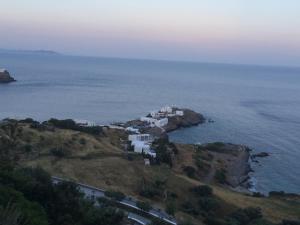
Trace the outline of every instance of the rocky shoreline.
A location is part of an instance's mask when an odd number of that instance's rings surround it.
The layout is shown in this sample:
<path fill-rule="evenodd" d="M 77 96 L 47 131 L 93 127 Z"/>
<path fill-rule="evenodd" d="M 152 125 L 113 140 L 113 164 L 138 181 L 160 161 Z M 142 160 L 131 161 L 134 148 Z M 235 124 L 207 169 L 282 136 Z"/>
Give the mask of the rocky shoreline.
<path fill-rule="evenodd" d="M 6 83 L 15 82 L 16 80 L 12 77 L 8 71 L 4 69 L 0 69 L 0 83 Z"/>
<path fill-rule="evenodd" d="M 251 155 L 251 150 L 246 146 L 227 143 L 215 142 L 217 143 L 209 143 L 198 146 L 198 150 L 203 151 L 203 158 L 200 159 L 204 162 L 202 170 L 202 175 L 200 171 L 198 178 L 208 183 L 215 182 L 218 173 L 223 173 L 224 177 L 223 184 L 234 190 L 242 192 L 248 192 L 251 187 L 251 182 L 250 172 L 254 172 L 251 168 L 251 159 L 257 157 L 266 156 L 263 154 Z M 129 121 L 122 126 L 132 132 L 136 131 L 142 134 L 149 134 L 157 138 L 168 138 L 168 133 L 180 129 L 198 125 L 207 121 L 202 114 L 196 112 L 190 109 L 172 108 L 165 115 L 158 117 L 158 120 L 162 118 L 168 118 L 167 123 L 162 126 L 151 126 L 151 119 L 153 118 L 150 113 L 148 116 L 149 120 L 143 118 Z M 175 111 L 180 111 L 181 115 L 173 115 Z M 198 166 L 191 163 L 191 167 L 195 168 Z M 187 145 L 183 145 L 183 150 L 189 146 Z M 165 112 L 162 109 L 159 113 Z M 170 114 L 173 116 L 166 116 Z"/>

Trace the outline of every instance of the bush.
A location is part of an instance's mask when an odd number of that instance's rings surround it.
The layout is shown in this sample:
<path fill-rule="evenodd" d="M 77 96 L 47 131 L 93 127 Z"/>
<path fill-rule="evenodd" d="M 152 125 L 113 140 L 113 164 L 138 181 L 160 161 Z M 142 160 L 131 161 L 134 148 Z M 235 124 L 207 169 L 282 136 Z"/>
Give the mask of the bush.
<path fill-rule="evenodd" d="M 283 220 L 281 224 L 279 225 L 300 225 L 300 221 L 287 220 Z"/>
<path fill-rule="evenodd" d="M 122 221 L 124 217 L 124 212 L 115 208 L 111 207 L 107 207 L 103 208 L 90 208 L 89 210 L 84 217 L 83 223 L 81 224 L 88 225 L 109 225 L 107 224 L 114 225 L 121 224 Z"/>
<path fill-rule="evenodd" d="M 30 152 L 32 151 L 32 145 L 28 144 L 27 143 L 24 147 L 25 152 L 29 153 Z"/>
<path fill-rule="evenodd" d="M 72 130 L 79 131 L 90 134 L 94 135 L 98 135 L 102 133 L 102 127 L 98 126 L 81 126 L 77 124 L 74 120 L 70 119 L 60 120 L 53 118 L 46 122 L 56 127 L 63 129 L 68 129 Z"/>
<path fill-rule="evenodd" d="M 62 148 L 52 148 L 50 151 L 52 155 L 60 158 L 67 156 L 69 154 L 68 151 Z"/>
<path fill-rule="evenodd" d="M 153 183 L 146 183 L 143 185 L 141 190 L 139 194 L 144 197 L 149 198 L 153 198 L 157 196 L 161 196 L 161 195 L 164 190 L 163 182 L 162 184 L 160 180 L 159 182 L 158 180 Z"/>
<path fill-rule="evenodd" d="M 260 208 L 257 208 L 250 207 L 243 209 L 239 209 L 230 215 L 230 219 L 237 222 L 237 224 L 244 225 L 246 225 L 253 221 L 257 220 L 262 218 L 262 214 Z"/>
<path fill-rule="evenodd" d="M 86 139 L 85 138 L 81 138 L 79 141 L 79 142 L 81 145 L 85 145 L 86 143 Z"/>
<path fill-rule="evenodd" d="M 265 197 L 265 195 L 259 192 L 255 192 L 251 195 L 254 197 L 260 198 L 261 197 Z"/>
<path fill-rule="evenodd" d="M 198 186 L 191 188 L 191 191 L 197 195 L 199 197 L 211 197 L 213 193 L 213 189 L 210 186 L 206 185 L 201 185 L 199 186 Z"/>
<path fill-rule="evenodd" d="M 217 181 L 218 182 L 221 184 L 225 184 L 226 182 L 226 170 L 222 169 L 218 170 L 217 169 L 215 176 L 215 178 Z"/>
<path fill-rule="evenodd" d="M 176 205 L 174 200 L 169 200 L 168 202 L 167 200 L 166 207 L 166 212 L 171 215 L 174 215 L 176 211 Z"/>
<path fill-rule="evenodd" d="M 41 205 L 37 203 L 29 201 L 24 197 L 22 193 L 8 187 L 4 187 L 0 186 L 0 194 L 1 192 L 0 201 L 0 224 L 2 225 L 9 224 L 7 225 L 21 224 L 25 224 L 25 220 L 27 225 L 48 225 L 47 217 Z"/>
<path fill-rule="evenodd" d="M 217 151 L 224 147 L 225 145 L 224 143 L 220 142 L 215 142 L 213 143 L 209 143 L 204 146 L 204 148 L 209 150 L 212 151 Z"/>
<path fill-rule="evenodd" d="M 270 193 L 269 191 L 269 196 L 272 197 L 284 197 L 285 196 L 285 192 L 283 191 L 271 191 Z"/>
<path fill-rule="evenodd" d="M 238 225 L 236 224 L 232 221 L 229 221 L 228 223 L 221 219 L 213 218 L 215 217 L 209 217 L 205 219 L 205 224 L 208 225 Z"/>
<path fill-rule="evenodd" d="M 203 170 L 204 169 L 209 168 L 211 167 L 209 163 L 205 162 L 205 160 L 203 160 L 203 158 L 201 154 L 197 153 L 196 154 L 194 157 L 195 163 L 198 168 L 199 169 Z"/>
<path fill-rule="evenodd" d="M 39 122 L 34 120 L 35 119 L 29 118 L 28 118 L 18 121 L 22 123 L 33 124 L 39 124 Z"/>
<path fill-rule="evenodd" d="M 198 202 L 200 209 L 206 212 L 214 211 L 215 210 L 219 208 L 219 204 L 217 200 L 213 198 L 203 197 L 204 198 L 200 198 Z"/>
<path fill-rule="evenodd" d="M 249 208 L 245 208 L 244 211 L 246 215 L 247 215 L 250 220 L 250 221 L 262 218 L 263 217 L 261 211 L 261 209 L 260 208 L 248 207 Z"/>
<path fill-rule="evenodd" d="M 191 202 L 189 201 L 185 201 L 181 206 L 181 210 L 186 213 L 194 216 L 198 216 L 200 213 L 196 206 Z"/>
<path fill-rule="evenodd" d="M 173 143 L 170 143 L 168 138 L 162 138 L 155 140 L 153 143 L 153 147 L 155 150 L 157 155 L 156 159 L 158 163 L 165 163 L 169 165 L 171 167 L 173 166 L 173 162 L 172 160 L 173 154 L 177 154 L 178 152 L 177 148 L 176 147 Z"/>
<path fill-rule="evenodd" d="M 105 196 L 109 197 L 117 201 L 122 201 L 125 197 L 125 196 L 122 192 L 116 191 L 105 191 Z"/>
<path fill-rule="evenodd" d="M 188 177 L 192 178 L 196 177 L 195 176 L 196 171 L 194 167 L 190 166 L 185 166 L 183 169 L 183 170 L 186 174 Z"/>
<path fill-rule="evenodd" d="M 147 212 L 151 210 L 152 208 L 150 204 L 151 203 L 141 201 L 137 201 L 136 204 L 136 206 L 142 210 Z"/>

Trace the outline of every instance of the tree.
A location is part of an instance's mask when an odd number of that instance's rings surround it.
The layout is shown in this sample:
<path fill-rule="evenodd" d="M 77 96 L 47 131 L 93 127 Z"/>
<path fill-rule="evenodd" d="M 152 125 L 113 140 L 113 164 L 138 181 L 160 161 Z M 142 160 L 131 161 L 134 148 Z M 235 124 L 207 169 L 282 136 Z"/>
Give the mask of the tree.
<path fill-rule="evenodd" d="M 223 169 L 219 169 L 221 170 L 217 170 L 215 175 L 215 179 L 221 184 L 225 184 L 226 182 L 226 171 Z"/>
<path fill-rule="evenodd" d="M 166 207 L 166 212 L 171 215 L 175 215 L 176 209 L 176 205 L 174 200 L 169 200 L 168 202 L 167 200 Z"/>
<path fill-rule="evenodd" d="M 151 203 L 141 201 L 137 201 L 136 204 L 136 206 L 142 210 L 147 212 L 151 210 L 152 208 L 150 204 Z"/>

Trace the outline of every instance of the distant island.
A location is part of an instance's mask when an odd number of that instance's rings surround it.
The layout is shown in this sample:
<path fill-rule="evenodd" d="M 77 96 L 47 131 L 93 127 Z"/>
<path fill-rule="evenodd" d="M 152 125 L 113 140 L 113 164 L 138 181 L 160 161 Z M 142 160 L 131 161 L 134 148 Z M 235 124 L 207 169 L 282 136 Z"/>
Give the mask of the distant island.
<path fill-rule="evenodd" d="M 6 69 L 0 69 L 0 83 L 8 83 L 17 81 L 10 75 L 10 74 Z"/>
<path fill-rule="evenodd" d="M 55 51 L 49 50 L 42 50 L 44 49 L 38 50 L 23 50 L 7 49 L 0 49 L 0 53 L 8 53 L 13 54 L 17 53 L 26 54 L 37 54 L 54 55 L 60 55 L 61 53 Z"/>

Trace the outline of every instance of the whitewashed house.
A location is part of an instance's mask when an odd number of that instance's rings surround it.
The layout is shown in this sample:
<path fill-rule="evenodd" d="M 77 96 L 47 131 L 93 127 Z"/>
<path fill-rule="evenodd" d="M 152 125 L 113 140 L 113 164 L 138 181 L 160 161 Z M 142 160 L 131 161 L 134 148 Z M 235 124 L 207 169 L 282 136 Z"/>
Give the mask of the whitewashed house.
<path fill-rule="evenodd" d="M 155 126 L 159 127 L 163 127 L 167 125 L 168 123 L 168 118 L 164 118 L 159 120 L 158 119 L 155 123 Z"/>
<path fill-rule="evenodd" d="M 151 135 L 149 134 L 133 134 L 128 136 L 128 140 L 132 142 L 136 141 L 147 142 L 151 142 L 153 139 Z"/>
<path fill-rule="evenodd" d="M 127 127 L 125 130 L 128 132 L 139 134 L 139 132 L 140 134 L 139 129 L 131 127 Z"/>
<path fill-rule="evenodd" d="M 141 117 L 140 119 L 141 121 L 149 123 L 150 127 L 162 127 L 168 124 L 168 118 L 157 119 L 146 117 Z"/>
<path fill-rule="evenodd" d="M 155 123 L 157 119 L 150 117 L 142 117 L 141 116 L 140 121 L 146 122 L 153 126 Z"/>
<path fill-rule="evenodd" d="M 153 111 L 151 112 L 150 113 L 151 117 L 156 118 L 157 117 L 159 112 L 157 111 Z"/>
<path fill-rule="evenodd" d="M 173 112 L 173 108 L 169 106 L 164 106 L 166 107 L 162 107 L 160 111 L 160 112 L 165 113 L 172 113 Z"/>
<path fill-rule="evenodd" d="M 132 143 L 131 143 L 134 148 L 134 152 L 139 153 L 143 153 L 147 154 L 150 150 L 150 145 L 142 141 L 132 141 Z"/>
<path fill-rule="evenodd" d="M 184 116 L 184 111 L 180 110 L 176 110 L 175 114 L 179 116 Z"/>

